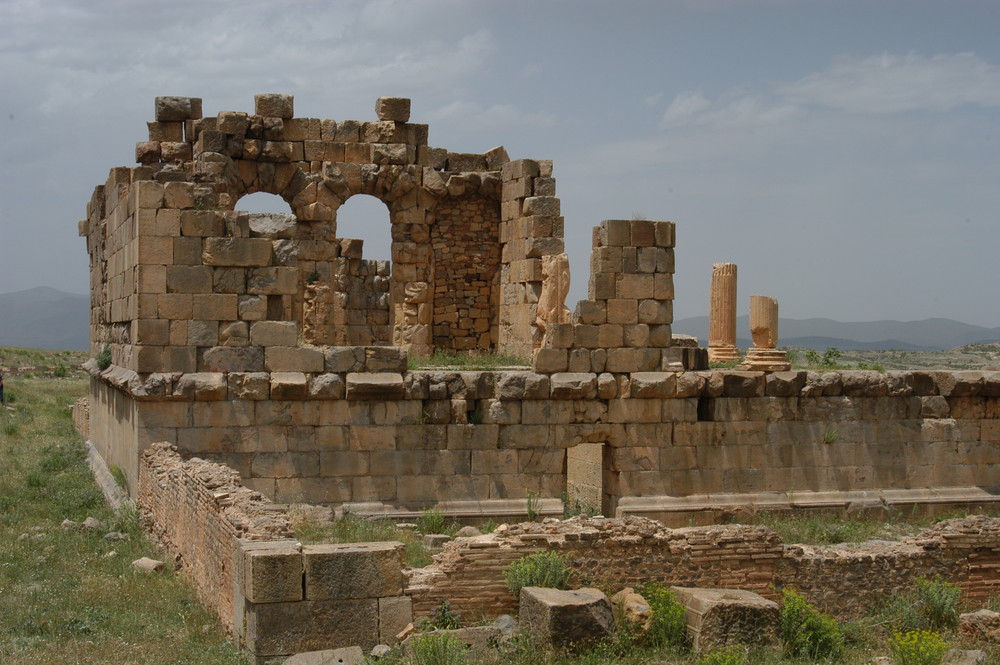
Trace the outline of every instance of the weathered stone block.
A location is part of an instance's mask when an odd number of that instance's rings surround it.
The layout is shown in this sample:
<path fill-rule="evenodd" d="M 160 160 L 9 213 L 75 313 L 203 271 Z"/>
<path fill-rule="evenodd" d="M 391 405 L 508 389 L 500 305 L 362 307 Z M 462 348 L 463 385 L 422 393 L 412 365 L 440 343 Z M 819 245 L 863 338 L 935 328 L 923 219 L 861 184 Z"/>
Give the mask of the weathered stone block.
<path fill-rule="evenodd" d="M 294 114 L 293 111 L 294 99 L 293 95 L 275 94 L 257 94 L 255 97 L 255 115 L 268 117 L 287 118 L 292 118 Z"/>
<path fill-rule="evenodd" d="M 226 399 L 227 393 L 227 383 L 225 374 L 218 372 L 193 372 L 180 375 L 173 394 L 191 399 L 209 401 Z"/>
<path fill-rule="evenodd" d="M 379 400 L 402 399 L 405 395 L 405 385 L 401 374 L 384 372 L 373 372 L 365 373 L 353 372 L 346 375 L 346 396 L 348 400 Z"/>
<path fill-rule="evenodd" d="M 305 545 L 303 549 L 305 576 L 305 598 L 310 600 L 370 598 L 402 595 L 402 570 L 405 547 L 402 543 L 392 541 L 376 543 L 331 544 Z"/>
<path fill-rule="evenodd" d="M 249 346 L 241 347 L 214 346 L 203 351 L 201 358 L 201 370 L 211 372 L 259 372 L 263 370 L 264 358 L 263 350 L 258 347 Z"/>
<path fill-rule="evenodd" d="M 592 399 L 596 397 L 597 387 L 597 378 L 595 373 L 571 372 L 559 372 L 553 374 L 550 378 L 551 398 L 556 399 Z"/>
<path fill-rule="evenodd" d="M 169 96 L 155 97 L 155 117 L 158 122 L 174 122 L 202 118 L 202 98 L 196 98 Z"/>
<path fill-rule="evenodd" d="M 220 237 L 218 238 L 205 238 L 202 258 L 204 265 L 233 266 L 263 266 L 270 263 L 272 252 L 272 244 L 270 240 L 262 238 L 242 238 Z"/>
<path fill-rule="evenodd" d="M 303 600 L 303 562 L 300 545 L 296 544 L 277 544 L 272 547 L 251 549 L 243 552 L 243 591 L 248 601 L 255 603 L 266 603 Z"/>
<path fill-rule="evenodd" d="M 614 619 L 611 605 L 604 593 L 596 589 L 586 588 L 570 591 L 536 587 L 523 587 L 520 594 L 519 620 L 522 627 L 543 645 L 567 649 L 578 649 L 611 636 L 614 632 Z"/>
<path fill-rule="evenodd" d="M 279 400 L 293 400 L 304 399 L 308 393 L 308 380 L 305 374 L 301 372 L 291 371 L 272 371 L 270 377 L 270 395 L 272 399 Z"/>
<path fill-rule="evenodd" d="M 777 641 L 779 630 L 779 608 L 777 604 L 753 592 L 742 590 L 671 587 L 678 599 L 687 609 L 687 626 L 693 649 L 697 652 L 704 652 L 731 644 L 769 644 Z"/>
<path fill-rule="evenodd" d="M 290 655 L 296 653 L 326 649 L 333 645 L 357 645 L 369 650 L 378 642 L 377 625 L 377 598 L 366 598 L 354 600 L 301 601 L 297 602 L 256 604 L 248 603 L 246 609 L 246 633 L 257 637 L 251 644 L 257 657 Z"/>

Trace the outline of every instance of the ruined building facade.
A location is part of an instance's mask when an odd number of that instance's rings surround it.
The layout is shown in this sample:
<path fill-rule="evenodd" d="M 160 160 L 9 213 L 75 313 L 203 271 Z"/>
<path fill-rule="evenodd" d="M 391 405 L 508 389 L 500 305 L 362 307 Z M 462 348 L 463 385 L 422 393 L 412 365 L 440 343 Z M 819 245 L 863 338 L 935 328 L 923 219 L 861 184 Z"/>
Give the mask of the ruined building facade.
<path fill-rule="evenodd" d="M 991 501 L 998 485 L 998 374 L 741 372 L 705 372 L 706 351 L 677 343 L 671 332 L 675 226 L 667 221 L 606 220 L 594 228 L 587 298 L 568 310 L 569 268 L 563 245 L 564 226 L 550 161 L 510 160 L 503 148 L 462 155 L 428 145 L 428 126 L 409 122 L 409 99 L 380 98 L 371 122 L 295 118 L 290 95 L 257 95 L 255 113 L 229 112 L 202 118 L 200 98 L 160 97 L 147 139 L 136 145 L 137 166 L 112 169 L 106 183 L 96 188 L 80 228 L 90 254 L 92 369 L 89 436 L 106 461 L 123 469 L 133 493 L 138 490 L 140 453 L 157 441 L 236 469 L 247 485 L 280 502 L 309 501 L 399 515 L 436 505 L 455 515 L 522 515 L 530 501 L 541 514 L 561 512 L 564 494 L 606 513 L 690 514 L 749 504 L 809 503 Z M 385 203 L 392 240 L 390 262 L 367 261 L 361 241 L 338 235 L 337 211 L 355 195 L 370 195 Z M 411 370 L 407 360 L 437 350 L 505 353 L 524 358 L 527 366 L 499 371 Z M 257 191 L 279 196 L 290 205 L 288 215 L 239 212 L 241 198 Z"/>

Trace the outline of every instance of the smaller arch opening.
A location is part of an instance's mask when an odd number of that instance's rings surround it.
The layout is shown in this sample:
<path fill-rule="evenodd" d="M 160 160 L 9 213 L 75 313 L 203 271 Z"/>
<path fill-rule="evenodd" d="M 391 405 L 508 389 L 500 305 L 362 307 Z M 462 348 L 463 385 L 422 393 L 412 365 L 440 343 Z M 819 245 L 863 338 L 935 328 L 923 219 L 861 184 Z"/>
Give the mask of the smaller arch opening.
<path fill-rule="evenodd" d="M 391 225 L 388 207 L 380 200 L 370 195 L 358 194 L 349 198 L 337 211 L 337 237 L 344 239 L 360 239 L 363 243 L 363 257 L 368 260 L 391 261 Z"/>
<path fill-rule="evenodd" d="M 236 206 L 237 210 L 253 213 L 293 213 L 291 206 L 281 196 L 266 192 L 260 191 L 245 195 L 238 200 Z"/>

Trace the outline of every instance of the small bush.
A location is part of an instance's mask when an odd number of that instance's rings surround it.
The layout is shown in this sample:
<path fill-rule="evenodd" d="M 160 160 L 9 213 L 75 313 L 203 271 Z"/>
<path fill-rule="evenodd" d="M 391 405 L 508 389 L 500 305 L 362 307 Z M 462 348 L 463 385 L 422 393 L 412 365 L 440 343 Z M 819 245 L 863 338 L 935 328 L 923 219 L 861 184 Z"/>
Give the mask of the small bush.
<path fill-rule="evenodd" d="M 445 517 L 439 510 L 432 508 L 426 510 L 416 519 L 417 529 L 422 534 L 439 534 L 444 533 L 445 525 Z"/>
<path fill-rule="evenodd" d="M 442 599 L 434 609 L 431 616 L 428 618 L 427 623 L 430 629 L 456 629 L 461 627 L 461 612 L 452 608 L 448 600 Z"/>
<path fill-rule="evenodd" d="M 893 659 L 897 665 L 938 665 L 949 647 L 937 632 L 919 630 L 893 634 L 889 639 L 889 644 Z"/>
<path fill-rule="evenodd" d="M 747 653 L 745 648 L 740 645 L 731 645 L 721 648 L 715 649 L 698 659 L 698 665 L 745 665 L 747 662 Z"/>
<path fill-rule="evenodd" d="M 831 659 L 839 657 L 844 647 L 844 638 L 843 631 L 834 619 L 818 611 L 793 589 L 786 588 L 782 590 L 783 602 L 780 614 L 781 635 L 784 649 L 787 655 L 807 658 L 811 660 Z"/>
<path fill-rule="evenodd" d="M 456 639 L 452 635 L 431 633 L 419 636 L 414 639 L 413 646 L 413 657 L 415 665 L 464 665 L 467 661 L 465 647 Z"/>
<path fill-rule="evenodd" d="M 686 609 L 677 599 L 672 590 L 656 582 L 652 582 L 642 586 L 638 591 L 649 604 L 652 615 L 652 622 L 650 628 L 645 637 L 645 641 L 657 647 L 669 647 L 682 649 L 687 647 L 686 620 Z"/>
<path fill-rule="evenodd" d="M 939 578 L 932 579 L 918 578 L 915 583 L 915 607 L 922 620 L 922 627 L 933 631 L 958 627 L 959 621 L 958 606 L 962 590 L 956 585 Z"/>
<path fill-rule="evenodd" d="M 508 589 L 517 597 L 522 587 L 531 586 L 561 589 L 566 589 L 573 572 L 569 565 L 568 557 L 552 551 L 543 551 L 523 557 L 509 565 L 504 573 L 504 579 Z"/>
<path fill-rule="evenodd" d="M 98 369 L 102 371 L 107 369 L 111 365 L 112 361 L 111 351 L 109 346 L 105 344 L 99 353 L 96 359 Z"/>

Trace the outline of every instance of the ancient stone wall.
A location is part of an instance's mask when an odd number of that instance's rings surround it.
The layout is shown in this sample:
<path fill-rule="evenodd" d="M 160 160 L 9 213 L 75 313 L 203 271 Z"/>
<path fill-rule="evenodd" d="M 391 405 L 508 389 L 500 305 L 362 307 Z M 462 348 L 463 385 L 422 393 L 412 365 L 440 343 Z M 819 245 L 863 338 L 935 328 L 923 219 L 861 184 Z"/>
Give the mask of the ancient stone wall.
<path fill-rule="evenodd" d="M 260 662 L 276 656 L 287 656 L 297 652 L 357 645 L 367 647 L 391 640 L 412 618 L 410 599 L 402 594 L 402 544 L 393 542 L 341 545 L 303 545 L 293 539 L 285 510 L 240 484 L 238 473 L 224 466 L 196 459 L 184 461 L 170 445 L 156 444 L 143 453 L 139 474 L 138 503 L 144 524 L 160 544 L 177 557 L 177 562 L 203 602 L 217 614 L 236 641 Z"/>
<path fill-rule="evenodd" d="M 405 357 L 392 347 L 331 347 L 315 354 L 315 372 L 212 372 L 146 377 L 111 368 L 96 379 L 95 393 L 128 413 L 121 418 L 92 417 L 94 432 L 101 432 L 102 422 L 131 423 L 138 450 L 158 439 L 239 470 L 248 485 L 277 500 L 344 504 L 402 516 L 436 505 L 459 515 L 525 515 L 527 494 L 550 501 L 545 510 L 561 511 L 560 498 L 570 485 L 567 450 L 584 443 L 600 446 L 602 511 L 606 514 L 643 514 L 677 524 L 714 519 L 741 509 L 806 507 L 844 509 L 849 505 L 891 507 L 977 505 L 995 501 L 1000 487 L 1000 373 L 892 372 L 695 372 L 577 373 L 405 371 Z"/>
<path fill-rule="evenodd" d="M 492 534 L 449 542 L 431 566 L 409 572 L 407 591 L 413 598 L 414 616 L 427 616 L 443 597 L 465 616 L 491 617 L 517 609 L 517 599 L 504 587 L 503 572 L 510 563 L 529 554 L 550 548 L 566 556 L 574 573 L 572 586 L 596 586 L 611 594 L 626 586 L 636 586 L 654 580 L 666 585 L 750 590 L 775 599 L 783 586 L 797 589 L 824 611 L 844 619 L 857 617 L 883 600 L 907 592 L 918 577 L 946 579 L 961 585 L 966 599 L 982 601 L 1000 589 L 1000 519 L 977 517 L 948 520 L 902 542 L 823 547 L 784 544 L 770 528 L 735 525 L 670 529 L 656 522 L 635 517 L 612 520 L 587 518 L 503 526 Z"/>
<path fill-rule="evenodd" d="M 400 542 L 301 545 L 289 529 L 286 510 L 240 484 L 239 476 L 229 468 L 199 459 L 183 460 L 175 448 L 164 443 L 150 446 L 142 456 L 137 499 L 145 525 L 176 559 L 204 602 L 218 614 L 234 637 L 258 661 L 302 651 L 389 642 L 409 621 L 429 614 L 445 598 L 468 619 L 494 616 L 516 608 L 515 598 L 504 588 L 503 573 L 508 564 L 530 553 L 549 548 L 566 555 L 574 572 L 573 585 L 597 586 L 610 592 L 654 580 L 669 585 L 745 589 L 773 598 L 781 587 L 794 587 L 822 609 L 844 619 L 857 615 L 882 599 L 909 589 L 917 577 L 941 576 L 962 586 L 966 599 L 982 601 L 1000 588 L 1000 519 L 981 517 L 946 520 L 903 542 L 824 547 L 785 544 L 767 527 L 732 525 L 671 529 L 645 518 L 583 518 L 503 525 L 492 534 L 450 542 L 430 567 L 405 570 Z"/>

